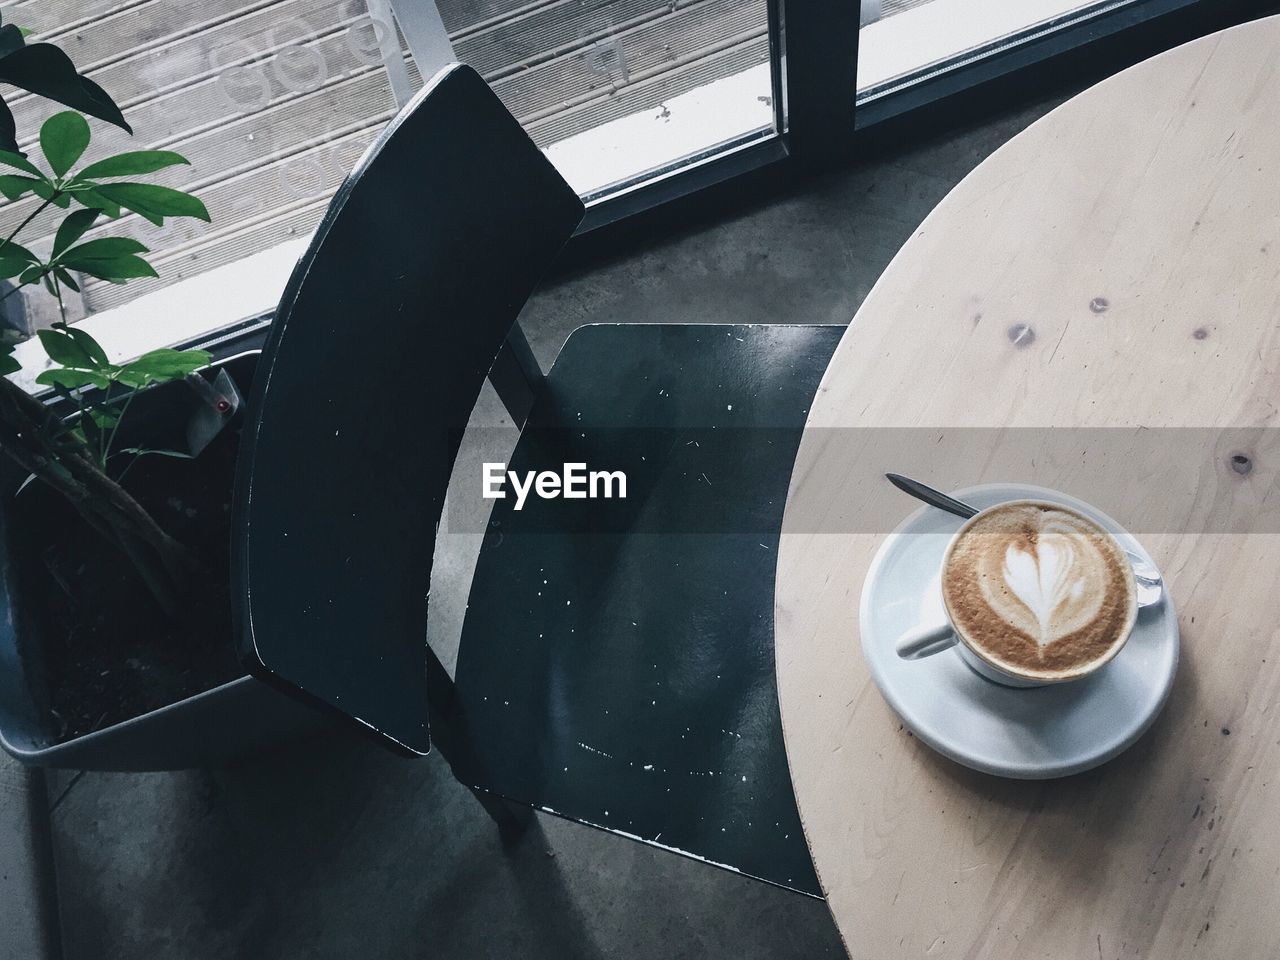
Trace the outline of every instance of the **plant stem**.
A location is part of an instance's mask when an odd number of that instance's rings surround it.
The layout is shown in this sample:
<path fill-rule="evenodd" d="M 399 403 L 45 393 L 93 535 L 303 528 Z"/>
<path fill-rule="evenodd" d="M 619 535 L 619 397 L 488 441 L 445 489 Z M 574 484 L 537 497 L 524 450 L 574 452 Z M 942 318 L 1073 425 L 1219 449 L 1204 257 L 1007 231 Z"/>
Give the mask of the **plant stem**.
<path fill-rule="evenodd" d="M 58 416 L 7 378 L 0 378 L 0 449 L 67 498 L 88 523 L 121 548 L 166 613 L 176 618 L 182 613 L 181 597 L 202 568 L 196 556 L 166 533 L 137 501 L 102 470 L 86 443 L 73 436 L 67 436 L 55 447 L 49 439 L 50 429 L 57 425 Z"/>
<path fill-rule="evenodd" d="M 2 241 L 0 241 L 0 252 L 12 241 L 13 241 L 17 234 L 31 222 L 51 204 L 62 191 L 55 191 L 51 197 L 45 200 L 27 217 Z"/>
<path fill-rule="evenodd" d="M 67 318 L 65 305 L 61 290 L 61 286 L 56 271 L 50 271 L 49 276 L 52 276 L 53 291 L 57 301 L 60 313 L 61 323 L 65 326 L 67 323 Z"/>
<path fill-rule="evenodd" d="M 17 293 L 22 289 L 37 281 L 28 281 L 17 285 L 2 296 L 0 296 L 0 303 Z"/>
<path fill-rule="evenodd" d="M 125 398 L 124 404 L 119 413 L 115 422 L 112 426 L 110 433 L 107 437 L 102 461 L 104 468 L 111 455 L 110 451 L 114 443 L 117 432 L 121 423 L 126 415 L 131 403 L 138 392 L 135 388 Z M 109 402 L 104 400 L 104 403 Z"/>
<path fill-rule="evenodd" d="M 89 437 L 89 432 L 85 426 L 89 419 L 89 415 L 84 398 L 84 391 L 82 387 L 74 392 L 74 396 L 78 408 L 80 429 L 87 441 Z M 56 274 L 51 272 L 53 292 L 58 304 L 62 326 L 66 327 L 67 322 L 67 316 L 60 283 Z M 105 468 L 106 460 L 102 445 L 101 431 L 95 431 L 97 439 L 97 461 Z M 108 398 L 109 396 L 110 385 L 108 385 Z"/>

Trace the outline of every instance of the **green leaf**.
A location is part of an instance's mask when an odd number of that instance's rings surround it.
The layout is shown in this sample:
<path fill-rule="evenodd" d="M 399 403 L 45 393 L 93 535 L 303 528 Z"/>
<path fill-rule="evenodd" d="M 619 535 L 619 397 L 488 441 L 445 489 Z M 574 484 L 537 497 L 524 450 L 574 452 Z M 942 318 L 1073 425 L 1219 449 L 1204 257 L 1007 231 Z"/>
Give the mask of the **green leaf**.
<path fill-rule="evenodd" d="M 61 267 L 56 267 L 54 271 L 60 283 L 79 293 L 80 289 L 79 285 L 69 272 Z"/>
<path fill-rule="evenodd" d="M 52 258 L 57 259 L 60 254 L 83 236 L 92 225 L 101 212 L 95 209 L 81 209 L 67 215 L 57 229 L 52 250 Z"/>
<path fill-rule="evenodd" d="M 25 272 L 34 264 L 39 264 L 38 258 L 30 251 L 15 242 L 11 241 L 0 246 L 0 278 L 9 279 Z"/>
<path fill-rule="evenodd" d="M 172 151 L 156 150 L 127 152 L 92 163 L 80 171 L 76 178 L 116 177 L 147 174 L 170 166 L 184 164 L 189 166 L 189 161 L 182 155 Z"/>
<path fill-rule="evenodd" d="M 25 35 L 20 27 L 8 25 L 0 29 L 0 56 L 8 55 L 25 45 Z"/>
<path fill-rule="evenodd" d="M 92 449 L 101 450 L 104 446 L 104 432 L 97 422 L 91 417 L 81 417 L 78 421 L 78 427 L 82 432 L 86 441 Z"/>
<path fill-rule="evenodd" d="M 9 201 L 15 201 L 32 191 L 34 183 L 41 182 L 35 178 L 14 174 L 0 175 L 0 191 Z"/>
<path fill-rule="evenodd" d="M 45 180 L 44 174 L 33 164 L 22 155 L 12 151 L 6 150 L 0 150 L 0 163 L 2 163 L 16 168 Z"/>
<path fill-rule="evenodd" d="M 76 200 L 87 207 L 101 210 L 107 217 L 116 218 L 120 216 L 121 210 L 120 205 L 101 195 L 96 189 L 97 185 L 76 184 L 68 188 Z"/>
<path fill-rule="evenodd" d="M 150 383 L 163 382 L 182 378 L 207 365 L 211 359 L 211 354 L 201 350 L 186 350 L 182 351 L 165 348 L 151 351 L 125 365 L 120 369 L 117 379 L 128 386 L 142 386 Z"/>
<path fill-rule="evenodd" d="M 95 191 L 121 206 L 137 213 L 156 225 L 162 225 L 165 216 L 186 216 L 210 222 L 211 218 L 203 202 L 191 194 L 171 188 L 157 185 L 131 182 L 99 184 Z"/>
<path fill-rule="evenodd" d="M 59 190 L 45 179 L 33 184 L 32 190 L 43 199 L 63 209 L 70 206 L 70 198 L 66 193 Z"/>
<path fill-rule="evenodd" d="M 87 355 L 96 367 L 101 368 L 109 367 L 110 363 L 107 353 L 101 345 L 86 330 L 76 327 L 66 327 L 65 331 Z"/>
<path fill-rule="evenodd" d="M 120 422 L 121 416 L 120 412 L 95 406 L 88 409 L 86 413 L 93 423 L 100 428 L 110 428 L 115 426 Z"/>
<path fill-rule="evenodd" d="M 72 259 L 83 261 L 113 259 L 139 253 L 148 252 L 148 248 L 137 240 L 126 237 L 102 237 L 84 243 L 65 251 L 63 257 L 68 264 Z M 85 214 L 90 211 L 78 211 Z"/>
<path fill-rule="evenodd" d="M 9 107 L 0 98 L 0 149 L 20 155 L 21 151 L 16 138 L 16 122 Z"/>
<path fill-rule="evenodd" d="M 94 277 L 115 283 L 122 283 L 130 279 L 159 276 L 153 267 L 145 260 L 138 256 L 130 255 L 111 258 L 73 258 L 64 254 L 61 264 Z"/>
<path fill-rule="evenodd" d="M 93 370 L 98 365 L 80 343 L 68 333 L 52 329 L 40 329 L 37 334 L 43 347 L 51 360 L 65 367 Z"/>
<path fill-rule="evenodd" d="M 20 274 L 18 278 L 20 284 L 24 285 L 38 281 L 43 275 L 45 271 L 43 264 L 36 264 L 27 269 Z"/>
<path fill-rule="evenodd" d="M 40 263 L 39 259 L 32 251 L 12 240 L 5 242 L 0 242 L 0 257 L 7 258 L 19 258 L 29 263 Z"/>
<path fill-rule="evenodd" d="M 91 135 L 88 123 L 80 113 L 73 111 L 64 111 L 55 114 L 45 121 L 40 130 L 40 142 L 41 148 L 55 176 L 60 178 L 64 176 L 83 154 L 90 141 Z"/>
<path fill-rule="evenodd" d="M 110 96 L 96 83 L 78 72 L 69 57 L 60 49 L 52 44 L 42 42 L 28 45 L 0 57 L 0 82 L 10 83 L 29 92 L 106 121 L 132 133 L 131 128 Z"/>
<path fill-rule="evenodd" d="M 21 370 L 21 365 L 13 355 L 14 348 L 14 344 L 8 343 L 0 342 L 0 376 L 6 376 Z"/>
<path fill-rule="evenodd" d="M 74 390 L 89 386 L 105 389 L 111 384 L 109 378 L 102 374 L 91 370 L 73 369 L 62 367 L 43 371 L 36 378 L 36 383 L 45 386 L 51 386 L 62 387 L 69 390 Z"/>

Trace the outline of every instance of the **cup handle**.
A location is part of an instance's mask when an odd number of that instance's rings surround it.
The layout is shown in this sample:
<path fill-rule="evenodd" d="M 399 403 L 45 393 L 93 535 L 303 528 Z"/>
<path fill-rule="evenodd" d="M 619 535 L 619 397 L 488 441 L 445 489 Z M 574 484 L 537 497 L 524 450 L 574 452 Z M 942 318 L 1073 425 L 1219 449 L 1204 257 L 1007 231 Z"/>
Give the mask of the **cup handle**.
<path fill-rule="evenodd" d="M 908 660 L 916 660 L 926 658 L 949 648 L 958 642 L 950 623 L 943 622 L 918 626 L 904 633 L 895 644 L 896 653 L 902 658 Z"/>

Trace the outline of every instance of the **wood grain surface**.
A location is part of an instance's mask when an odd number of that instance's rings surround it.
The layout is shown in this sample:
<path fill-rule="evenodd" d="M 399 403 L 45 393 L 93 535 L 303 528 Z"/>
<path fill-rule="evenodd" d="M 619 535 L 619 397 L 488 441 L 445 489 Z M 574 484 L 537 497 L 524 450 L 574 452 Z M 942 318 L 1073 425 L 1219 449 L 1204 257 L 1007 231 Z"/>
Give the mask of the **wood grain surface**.
<path fill-rule="evenodd" d="M 1280 561 L 1275 430 L 1280 392 L 1280 19 L 1271 18 L 1198 40 L 1112 77 L 1052 112 L 989 157 L 938 206 L 885 271 L 841 342 L 817 396 L 792 478 L 778 568 L 776 611 L 777 674 L 789 762 L 811 854 L 848 952 L 856 960 L 900 958 L 1272 958 L 1280 948 Z M 1163 569 L 1179 615 L 1184 653 L 1173 693 L 1162 717 L 1134 748 L 1096 771 L 1057 781 L 1013 782 L 978 774 L 936 755 L 913 738 L 882 700 L 860 656 L 857 608 L 865 571 L 885 534 L 916 505 L 884 488 L 883 471 L 900 470 L 945 488 L 1000 480 L 1037 482 L 1090 500 L 1127 525 L 1140 504 L 1176 502 L 1179 509 L 1148 514 L 1134 527 Z M 1154 431 L 1197 454 L 1173 473 L 1116 455 Z M 1069 457 L 1033 455 L 1048 430 L 1110 428 L 1112 440 Z M 925 436 L 958 454 L 932 462 Z"/>

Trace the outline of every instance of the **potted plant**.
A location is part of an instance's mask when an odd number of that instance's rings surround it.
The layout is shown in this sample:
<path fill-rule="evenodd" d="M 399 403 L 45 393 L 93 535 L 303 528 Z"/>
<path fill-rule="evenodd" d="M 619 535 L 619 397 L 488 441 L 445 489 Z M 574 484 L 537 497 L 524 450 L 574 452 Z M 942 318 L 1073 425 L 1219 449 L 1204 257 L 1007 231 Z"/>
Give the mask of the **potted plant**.
<path fill-rule="evenodd" d="M 9 202 L 30 207 L 0 242 L 0 279 L 9 281 L 0 303 L 26 288 L 42 289 L 58 306 L 58 320 L 35 333 L 51 364 L 35 379 L 52 392 L 52 399 L 34 397 L 8 378 L 20 370 L 11 336 L 0 342 L 0 659 L 0 739 L 9 751 L 31 763 L 124 769 L 178 766 L 234 755 L 269 741 L 265 728 L 286 736 L 313 722 L 312 713 L 245 675 L 235 656 L 230 618 L 228 546 L 239 398 L 254 372 L 253 351 L 217 364 L 205 350 L 162 348 L 119 363 L 87 332 L 67 322 L 66 297 L 85 275 L 116 284 L 155 275 L 142 242 L 104 230 L 127 210 L 159 226 L 172 216 L 210 220 L 203 202 L 186 192 L 140 179 L 188 161 L 174 151 L 142 150 L 81 163 L 92 136 L 85 114 L 130 130 L 114 101 L 51 43 L 29 43 L 20 28 L 0 23 L 0 80 L 71 108 L 52 114 L 39 130 L 39 158 L 21 153 L 11 112 L 0 102 L 0 191 Z M 22 245 L 23 233 L 48 211 L 58 214 L 47 255 Z"/>

